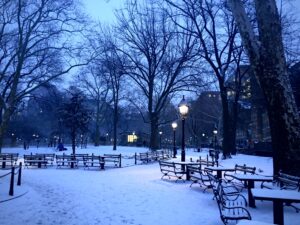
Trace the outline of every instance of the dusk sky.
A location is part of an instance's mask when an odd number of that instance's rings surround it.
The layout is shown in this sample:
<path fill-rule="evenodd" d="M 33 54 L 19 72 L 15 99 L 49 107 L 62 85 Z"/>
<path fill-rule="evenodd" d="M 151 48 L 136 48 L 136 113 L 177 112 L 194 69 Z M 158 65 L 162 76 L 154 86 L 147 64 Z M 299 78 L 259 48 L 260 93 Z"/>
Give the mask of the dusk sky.
<path fill-rule="evenodd" d="M 109 23 L 115 21 L 114 10 L 122 8 L 123 5 L 126 0 L 84 0 L 83 3 L 85 4 L 87 12 L 93 19 L 98 20 L 102 22 Z M 300 18 L 300 0 L 290 0 L 288 4 L 292 5 L 289 7 L 293 9 L 295 14 L 298 14 L 299 20 Z"/>
<path fill-rule="evenodd" d="M 83 3 L 85 4 L 87 12 L 87 14 L 91 16 L 93 19 L 98 20 L 105 23 L 110 23 L 114 21 L 115 20 L 114 11 L 115 9 L 119 9 L 122 8 L 123 4 L 124 4 L 125 0 L 84 0 Z"/>

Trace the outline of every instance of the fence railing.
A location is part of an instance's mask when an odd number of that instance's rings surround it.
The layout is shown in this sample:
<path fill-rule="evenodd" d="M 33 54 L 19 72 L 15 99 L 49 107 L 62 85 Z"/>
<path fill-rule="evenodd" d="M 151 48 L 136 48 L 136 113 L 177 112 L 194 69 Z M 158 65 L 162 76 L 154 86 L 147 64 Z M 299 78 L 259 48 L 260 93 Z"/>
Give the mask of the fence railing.
<path fill-rule="evenodd" d="M 9 191 L 9 195 L 12 196 L 14 195 L 14 187 L 15 181 L 14 183 L 15 177 L 16 174 L 17 176 L 17 186 L 19 186 L 21 185 L 22 173 L 22 162 L 20 162 L 19 166 L 15 167 L 16 166 L 12 166 L 11 171 L 5 174 L 0 176 L 0 180 L 1 179 L 5 177 L 10 175 L 10 180 Z"/>

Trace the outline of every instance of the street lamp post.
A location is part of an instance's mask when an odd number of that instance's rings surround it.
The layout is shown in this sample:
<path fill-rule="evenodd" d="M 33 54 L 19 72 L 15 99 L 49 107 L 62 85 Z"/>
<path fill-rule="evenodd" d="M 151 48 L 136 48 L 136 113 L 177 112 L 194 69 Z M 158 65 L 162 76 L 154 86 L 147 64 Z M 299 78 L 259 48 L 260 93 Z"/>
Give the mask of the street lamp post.
<path fill-rule="evenodd" d="M 189 109 L 188 105 L 184 97 L 183 95 L 183 97 L 178 107 L 179 107 L 179 111 L 182 121 L 182 138 L 181 155 L 181 161 L 184 162 L 185 160 L 185 120 L 187 117 L 187 116 Z"/>
<path fill-rule="evenodd" d="M 173 122 L 171 125 L 173 129 L 173 158 L 176 158 L 177 153 L 176 146 L 176 130 L 177 126 L 178 126 L 176 122 Z"/>
<path fill-rule="evenodd" d="M 217 137 L 218 131 L 215 125 L 213 132 L 214 136 L 214 145 L 215 155 L 214 153 L 215 157 L 215 160 L 217 164 L 218 167 L 219 152 L 219 150 L 217 150 Z"/>
<path fill-rule="evenodd" d="M 162 147 L 162 131 L 159 132 L 160 140 L 160 150 Z"/>
<path fill-rule="evenodd" d="M 214 149 L 217 150 L 216 147 L 217 149 L 217 134 L 218 132 L 216 126 L 213 131 L 214 137 Z"/>

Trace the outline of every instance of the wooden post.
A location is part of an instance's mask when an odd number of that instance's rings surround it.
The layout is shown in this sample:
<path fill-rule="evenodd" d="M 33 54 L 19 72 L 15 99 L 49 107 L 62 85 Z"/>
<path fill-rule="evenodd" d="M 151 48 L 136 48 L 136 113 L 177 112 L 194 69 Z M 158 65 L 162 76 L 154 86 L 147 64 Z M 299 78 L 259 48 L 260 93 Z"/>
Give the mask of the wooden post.
<path fill-rule="evenodd" d="M 6 161 L 5 163 L 6 157 L 5 156 L 3 157 L 2 168 L 5 168 L 6 166 Z"/>
<path fill-rule="evenodd" d="M 15 167 L 12 167 L 11 172 L 11 177 L 10 184 L 9 195 L 12 196 L 14 195 L 14 177 Z"/>
<path fill-rule="evenodd" d="M 121 169 L 122 164 L 121 163 L 122 157 L 120 153 L 119 157 L 120 157 L 119 166 Z"/>
<path fill-rule="evenodd" d="M 137 163 L 137 153 L 135 153 L 135 166 Z"/>
<path fill-rule="evenodd" d="M 21 184 L 22 169 L 22 162 L 20 162 L 19 167 L 18 176 L 17 185 L 20 186 Z"/>

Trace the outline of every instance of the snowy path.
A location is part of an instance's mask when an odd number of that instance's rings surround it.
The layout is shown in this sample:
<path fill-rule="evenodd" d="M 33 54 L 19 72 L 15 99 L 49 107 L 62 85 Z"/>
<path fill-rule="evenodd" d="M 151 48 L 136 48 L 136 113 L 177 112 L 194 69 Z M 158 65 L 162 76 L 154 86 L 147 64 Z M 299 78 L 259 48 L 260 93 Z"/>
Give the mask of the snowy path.
<path fill-rule="evenodd" d="M 29 191 L 24 197 L 0 204 L 0 225 L 62 225 L 121 225 L 125 224 L 138 225 L 219 225 L 223 224 L 220 219 L 216 202 L 212 198 L 211 190 L 204 194 L 198 185 L 189 188 L 190 183 L 186 183 L 162 180 L 158 162 L 153 164 L 132 166 L 121 168 L 111 168 L 104 171 L 77 169 L 58 169 L 54 166 L 46 169 L 23 169 L 23 180 L 22 191 Z M 240 155 L 221 163 L 227 167 L 236 163 L 254 165 L 266 174 L 270 174 L 272 163 L 271 158 Z M 272 202 L 263 201 L 256 201 L 257 208 L 249 209 L 253 219 L 265 222 L 273 222 Z M 285 213 L 286 225 L 299 225 L 300 215 L 288 206 L 284 208 Z M 191 157 L 199 157 L 198 153 L 191 152 L 186 156 Z M 129 164 L 129 160 L 123 164 Z M 246 190 L 242 193 L 247 195 Z"/>
<path fill-rule="evenodd" d="M 85 224 L 103 224 L 108 225 L 127 224 L 142 225 L 165 224 L 204 224 L 209 220 L 213 224 L 219 224 L 219 217 L 215 202 L 212 199 L 211 193 L 201 194 L 195 193 L 200 191 L 199 189 L 191 190 L 186 186 L 188 184 L 168 182 L 160 180 L 161 175 L 157 164 L 117 169 L 112 169 L 105 171 L 89 171 L 56 169 L 34 170 L 36 169 L 24 170 L 24 186 L 30 187 L 29 193 L 21 199 L 18 199 L 1 205 L 0 208 L 12 205 L 6 209 L 6 214 L 1 215 L 0 224 Z M 211 212 L 209 214 L 200 212 L 204 209 Z M 13 213 L 19 216 L 15 216 L 11 219 Z"/>

